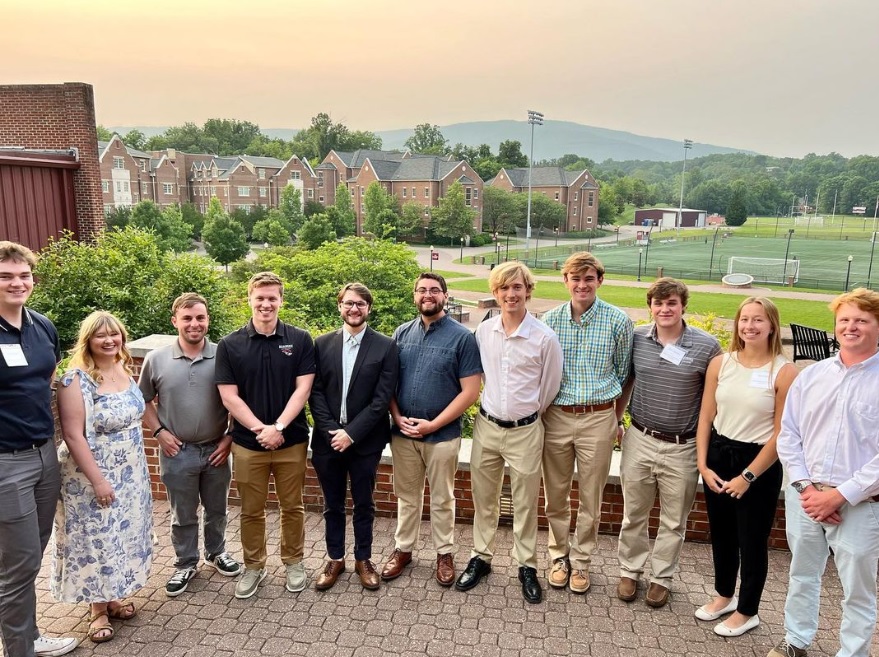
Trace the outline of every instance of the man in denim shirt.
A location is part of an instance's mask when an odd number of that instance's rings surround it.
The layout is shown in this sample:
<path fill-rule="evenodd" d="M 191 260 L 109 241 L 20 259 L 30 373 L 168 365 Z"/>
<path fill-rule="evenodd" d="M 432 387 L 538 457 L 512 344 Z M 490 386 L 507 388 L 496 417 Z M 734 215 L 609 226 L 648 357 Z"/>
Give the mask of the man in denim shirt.
<path fill-rule="evenodd" d="M 455 507 L 454 479 L 457 468 L 462 428 L 461 416 L 479 397 L 482 369 L 475 335 L 445 313 L 444 307 L 448 299 L 446 282 L 441 275 L 425 271 L 415 283 L 414 302 L 421 316 L 398 327 L 392 336 L 400 348 L 400 371 L 396 394 L 390 405 L 394 426 L 391 445 L 394 467 L 394 491 L 398 499 L 398 522 L 395 534 L 395 551 L 384 567 L 381 576 L 385 581 L 397 578 L 411 561 L 413 547 L 417 538 L 422 514 L 425 476 L 429 482 L 432 538 L 437 554 L 436 579 L 443 586 L 449 586 L 456 580 L 453 560 Z"/>

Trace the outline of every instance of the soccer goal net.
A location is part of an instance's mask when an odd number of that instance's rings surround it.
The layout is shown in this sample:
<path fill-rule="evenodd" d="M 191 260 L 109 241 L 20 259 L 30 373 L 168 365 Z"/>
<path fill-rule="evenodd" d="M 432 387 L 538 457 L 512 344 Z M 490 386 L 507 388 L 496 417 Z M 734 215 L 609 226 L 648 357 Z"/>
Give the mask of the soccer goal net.
<path fill-rule="evenodd" d="M 795 217 L 795 225 L 800 226 L 804 226 L 819 227 L 824 226 L 824 216 L 805 215 L 807 216 L 799 216 Z"/>
<path fill-rule="evenodd" d="M 739 273 L 752 275 L 755 282 L 786 284 L 786 280 L 792 277 L 794 282 L 798 281 L 799 266 L 800 262 L 796 259 L 790 259 L 786 261 L 782 259 L 743 257 L 732 256 L 728 260 L 728 274 Z"/>

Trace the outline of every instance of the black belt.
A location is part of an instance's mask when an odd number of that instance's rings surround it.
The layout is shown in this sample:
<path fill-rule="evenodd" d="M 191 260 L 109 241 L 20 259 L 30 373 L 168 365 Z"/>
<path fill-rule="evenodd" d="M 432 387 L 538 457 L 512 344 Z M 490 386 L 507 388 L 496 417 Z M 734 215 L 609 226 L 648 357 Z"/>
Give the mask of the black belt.
<path fill-rule="evenodd" d="M 39 450 L 41 448 L 48 442 L 48 439 L 40 441 L 36 441 L 24 447 L 19 448 L 7 449 L 0 449 L 0 454 L 13 454 Z"/>
<path fill-rule="evenodd" d="M 646 428 L 635 420 L 633 418 L 630 423 L 637 429 L 646 435 L 653 437 L 662 441 L 677 444 L 685 444 L 696 437 L 696 433 L 692 432 L 683 434 L 668 434 Z"/>
<path fill-rule="evenodd" d="M 481 415 L 491 422 L 502 428 L 508 429 L 520 427 L 529 425 L 535 422 L 539 418 L 539 413 L 535 412 L 530 416 L 517 420 L 512 421 L 499 419 L 487 413 L 484 409 L 480 407 L 479 411 Z"/>

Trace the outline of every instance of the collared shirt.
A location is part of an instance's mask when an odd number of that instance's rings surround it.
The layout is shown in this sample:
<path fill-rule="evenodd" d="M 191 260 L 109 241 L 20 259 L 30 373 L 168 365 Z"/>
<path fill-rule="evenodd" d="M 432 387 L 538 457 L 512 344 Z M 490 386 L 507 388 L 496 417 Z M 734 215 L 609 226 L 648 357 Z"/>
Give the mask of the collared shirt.
<path fill-rule="evenodd" d="M 316 373 L 313 341 L 306 331 L 279 321 L 273 335 L 264 335 L 257 332 L 251 319 L 246 326 L 223 337 L 217 345 L 215 378 L 217 384 L 235 384 L 239 395 L 262 424 L 273 424 L 284 410 L 296 388 L 297 377 Z M 304 408 L 283 431 L 284 441 L 282 448 L 306 442 L 310 434 Z M 255 451 L 265 451 L 252 431 L 235 420 L 233 424 L 232 436 L 236 444 Z"/>
<path fill-rule="evenodd" d="M 365 324 L 364 329 L 353 335 L 350 333 L 347 326 L 343 328 L 342 365 L 343 377 L 340 416 L 340 421 L 342 425 L 347 424 L 348 420 L 347 415 L 347 397 L 353 371 L 359 349 L 365 333 Z"/>
<path fill-rule="evenodd" d="M 544 314 L 543 321 L 556 332 L 564 354 L 564 366 L 560 392 L 553 403 L 560 405 L 598 404 L 614 400 L 619 397 L 630 372 L 633 331 L 632 322 L 622 310 L 597 298 L 591 307 L 576 320 L 572 316 L 571 301 L 561 305 Z"/>
<path fill-rule="evenodd" d="M 821 361 L 803 370 L 794 381 L 787 395 L 777 447 L 779 457 L 789 476 L 790 481 L 809 480 L 836 487 L 849 503 L 856 504 L 879 493 L 879 360 L 879 354 L 846 368 L 838 354 L 832 358 Z"/>
<path fill-rule="evenodd" d="M 484 373 L 485 384 L 482 392 L 481 407 L 488 413 L 500 419 L 513 421 L 528 417 L 536 412 L 543 413 L 557 394 L 561 380 L 562 364 L 562 349 L 554 331 L 528 313 L 514 332 L 508 336 L 504 331 L 501 315 L 480 324 L 476 332 Z"/>
<path fill-rule="evenodd" d="M 183 442 L 196 444 L 217 440 L 225 433 L 228 423 L 228 412 L 223 405 L 215 382 L 216 344 L 206 340 L 200 354 L 193 359 L 186 356 L 180 346 L 178 339 L 171 344 L 150 352 L 144 360 L 138 384 L 146 402 L 150 402 L 158 396 L 157 412 L 160 423 Z"/>
<path fill-rule="evenodd" d="M 396 401 L 402 416 L 433 420 L 454 400 L 461 391 L 460 380 L 483 372 L 478 347 L 472 332 L 449 316 L 445 315 L 430 324 L 426 330 L 420 317 L 398 327 L 392 336 L 399 346 L 400 373 L 397 386 Z M 433 443 L 451 440 L 460 436 L 462 431 L 461 417 L 424 438 L 422 442 Z"/>
<path fill-rule="evenodd" d="M 0 355 L 0 449 L 18 449 L 31 445 L 36 441 L 50 439 L 54 434 L 51 385 L 60 355 L 59 337 L 53 324 L 49 319 L 37 312 L 23 308 L 22 325 L 20 330 L 0 318 L 0 345 L 10 345 L 9 359 L 14 363 L 11 367 L 5 355 Z M 15 353 L 20 349 L 27 365 L 15 365 Z"/>
<path fill-rule="evenodd" d="M 683 331 L 674 345 L 683 351 L 683 355 L 666 353 L 666 359 L 662 356 L 666 348 L 657 338 L 655 323 L 634 328 L 632 367 L 634 375 L 634 386 L 629 410 L 633 419 L 649 429 L 669 434 L 684 434 L 696 432 L 706 371 L 711 360 L 722 352 L 718 340 L 706 331 L 689 326 L 684 322 Z"/>

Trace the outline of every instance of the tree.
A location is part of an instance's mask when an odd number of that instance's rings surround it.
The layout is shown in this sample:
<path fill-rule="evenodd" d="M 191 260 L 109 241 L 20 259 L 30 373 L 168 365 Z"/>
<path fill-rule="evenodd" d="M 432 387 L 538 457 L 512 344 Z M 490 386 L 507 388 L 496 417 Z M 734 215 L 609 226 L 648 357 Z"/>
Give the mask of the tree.
<path fill-rule="evenodd" d="M 597 220 L 599 225 L 606 224 L 610 224 L 614 223 L 614 219 L 618 216 L 617 208 L 613 185 L 604 183 L 599 180 L 599 195 L 601 201 L 599 205 Z"/>
<path fill-rule="evenodd" d="M 448 151 L 447 141 L 444 137 L 438 126 L 427 123 L 423 123 L 416 126 L 414 130 L 414 134 L 407 139 L 404 144 L 410 150 L 417 153 L 422 153 L 438 155 L 445 155 Z"/>
<path fill-rule="evenodd" d="M 562 228 L 565 224 L 567 213 L 565 206 L 560 203 L 550 199 L 542 193 L 532 193 L 531 212 L 531 222 L 532 229 L 538 229 L 542 226 L 545 230 L 552 231 L 557 227 Z M 516 193 L 516 201 L 523 216 L 527 218 L 527 192 Z"/>
<path fill-rule="evenodd" d="M 499 148 L 498 160 L 502 167 L 508 167 L 515 168 L 528 166 L 528 157 L 521 152 L 521 142 L 514 140 L 507 140 L 500 143 Z"/>
<path fill-rule="evenodd" d="M 134 206 L 131 213 L 130 225 L 139 228 L 151 231 L 156 235 L 158 247 L 163 251 L 171 251 L 180 252 L 188 250 L 191 245 L 191 229 L 184 221 L 180 209 L 177 205 L 170 206 L 163 211 L 153 201 L 145 200 Z"/>
<path fill-rule="evenodd" d="M 363 199 L 365 211 L 362 228 L 364 232 L 371 233 L 380 238 L 393 231 L 398 222 L 397 199 L 383 188 L 379 182 L 373 181 L 368 185 Z"/>
<path fill-rule="evenodd" d="M 96 128 L 97 137 L 98 141 L 109 141 L 112 139 L 113 133 L 102 125 L 97 125 Z"/>
<path fill-rule="evenodd" d="M 414 236 L 422 233 L 424 226 L 424 218 L 426 211 L 426 207 L 414 201 L 403 204 L 402 209 L 397 227 L 397 236 Z"/>
<path fill-rule="evenodd" d="M 287 185 L 282 190 L 280 199 L 279 208 L 293 234 L 297 233 L 305 220 L 305 216 L 303 212 L 302 193 L 295 185 Z"/>
<path fill-rule="evenodd" d="M 275 219 L 263 219 L 254 225 L 252 236 L 255 241 L 266 243 L 272 246 L 283 246 L 290 243 L 290 234 L 282 224 Z"/>
<path fill-rule="evenodd" d="M 496 187 L 484 186 L 483 191 L 483 227 L 494 233 L 506 234 L 518 225 L 524 222 L 524 217 L 514 195 L 510 192 Z"/>
<path fill-rule="evenodd" d="M 331 242 L 336 240 L 336 235 L 331 222 L 327 216 L 323 214 L 318 214 L 311 217 L 304 222 L 298 234 L 298 243 L 302 245 L 305 249 L 315 249 L 327 242 Z"/>
<path fill-rule="evenodd" d="M 745 181 L 736 181 L 731 187 L 731 197 L 726 211 L 725 220 L 727 225 L 732 226 L 740 226 L 744 224 L 747 218 L 747 187 Z"/>
<path fill-rule="evenodd" d="M 314 215 L 323 213 L 325 211 L 325 207 L 319 201 L 311 200 L 306 200 L 304 207 L 304 211 L 303 213 L 305 218 L 308 218 Z"/>
<path fill-rule="evenodd" d="M 146 142 L 146 136 L 139 130 L 135 128 L 131 130 L 122 137 L 123 142 L 128 146 L 141 151 L 144 147 Z"/>
<path fill-rule="evenodd" d="M 466 206 L 464 196 L 464 189 L 459 181 L 455 181 L 449 188 L 445 196 L 438 201 L 438 206 L 431 209 L 430 229 L 436 236 L 456 239 L 473 233 L 473 222 L 477 213 Z"/>
<path fill-rule="evenodd" d="M 204 216 L 193 203 L 185 203 L 181 206 L 182 220 L 190 226 L 190 233 L 195 240 L 201 240 L 201 234 L 204 223 Z"/>
<path fill-rule="evenodd" d="M 350 195 L 346 184 L 342 182 L 337 187 L 335 191 L 335 204 L 331 209 L 335 211 L 329 214 L 338 238 L 356 234 L 356 216 L 354 212 Z"/>
<path fill-rule="evenodd" d="M 245 256 L 249 250 L 243 226 L 224 212 L 218 198 L 211 199 L 203 230 L 203 239 L 207 253 L 219 263 L 225 265 L 228 271 L 228 264 Z"/>
<path fill-rule="evenodd" d="M 131 217 L 132 210 L 130 206 L 119 206 L 105 211 L 105 221 L 108 227 L 121 229 L 129 225 Z"/>

